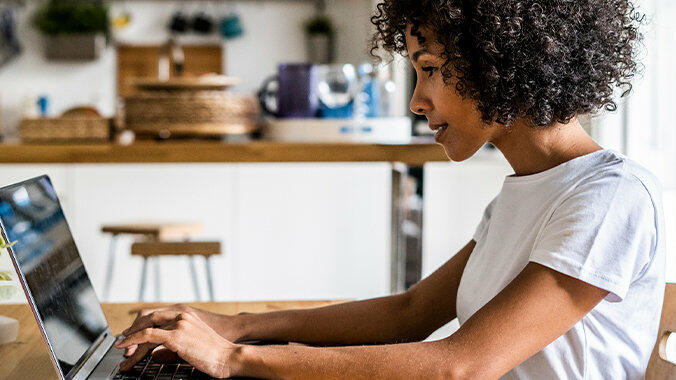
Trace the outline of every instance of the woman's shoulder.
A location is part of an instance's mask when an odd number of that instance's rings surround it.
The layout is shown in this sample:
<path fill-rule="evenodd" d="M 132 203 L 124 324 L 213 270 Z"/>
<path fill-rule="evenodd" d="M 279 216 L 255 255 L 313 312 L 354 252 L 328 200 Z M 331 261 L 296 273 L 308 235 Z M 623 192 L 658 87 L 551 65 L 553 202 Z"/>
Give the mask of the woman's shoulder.
<path fill-rule="evenodd" d="M 614 150 L 606 149 L 595 158 L 595 162 L 591 162 L 586 171 L 581 175 L 572 193 L 577 193 L 584 190 L 603 193 L 606 197 L 608 192 L 614 193 L 621 192 L 623 194 L 614 194 L 625 200 L 633 199 L 638 202 L 645 201 L 650 201 L 654 206 L 661 203 L 662 186 L 657 178 L 652 172 L 636 161 Z"/>

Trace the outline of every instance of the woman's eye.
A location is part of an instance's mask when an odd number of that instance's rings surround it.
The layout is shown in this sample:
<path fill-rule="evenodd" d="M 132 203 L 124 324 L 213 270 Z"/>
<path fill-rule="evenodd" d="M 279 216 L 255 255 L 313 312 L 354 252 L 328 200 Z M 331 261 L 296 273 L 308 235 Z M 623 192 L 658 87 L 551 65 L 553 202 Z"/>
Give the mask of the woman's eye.
<path fill-rule="evenodd" d="M 433 73 L 438 69 L 436 67 L 428 66 L 424 67 L 422 67 L 422 71 L 427 72 L 429 77 L 432 77 Z"/>

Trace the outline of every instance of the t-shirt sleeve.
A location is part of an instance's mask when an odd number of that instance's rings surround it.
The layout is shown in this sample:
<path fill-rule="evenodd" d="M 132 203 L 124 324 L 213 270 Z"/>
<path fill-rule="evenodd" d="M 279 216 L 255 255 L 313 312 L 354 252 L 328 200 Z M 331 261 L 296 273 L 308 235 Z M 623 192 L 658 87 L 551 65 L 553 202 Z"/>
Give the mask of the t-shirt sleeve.
<path fill-rule="evenodd" d="M 476 243 L 483 239 L 487 231 L 491 216 L 493 207 L 497 200 L 497 195 L 488 205 L 485 209 L 482 218 L 480 222 L 476 228 L 472 238 Z"/>
<path fill-rule="evenodd" d="M 605 299 L 612 302 L 619 302 L 625 297 L 631 283 L 649 263 L 655 251 L 657 230 L 655 222 L 655 212 L 651 195 L 640 180 L 633 175 L 617 170 L 598 174 L 578 185 L 554 210 L 551 217 L 543 227 L 535 243 L 530 260 L 603 289 L 611 292 Z"/>

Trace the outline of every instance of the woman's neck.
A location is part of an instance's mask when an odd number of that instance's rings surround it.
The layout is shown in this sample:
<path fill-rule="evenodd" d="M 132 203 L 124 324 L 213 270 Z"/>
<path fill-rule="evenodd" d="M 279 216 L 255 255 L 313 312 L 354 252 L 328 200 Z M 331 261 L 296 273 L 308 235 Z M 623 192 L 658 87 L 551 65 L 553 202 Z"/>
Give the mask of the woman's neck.
<path fill-rule="evenodd" d="M 584 130 L 576 118 L 565 124 L 555 124 L 551 126 L 542 128 L 529 126 L 523 123 L 515 123 L 508 128 L 498 127 L 495 134 L 489 141 L 502 152 L 517 176 L 529 175 L 547 170 L 577 157 L 602 149 Z"/>

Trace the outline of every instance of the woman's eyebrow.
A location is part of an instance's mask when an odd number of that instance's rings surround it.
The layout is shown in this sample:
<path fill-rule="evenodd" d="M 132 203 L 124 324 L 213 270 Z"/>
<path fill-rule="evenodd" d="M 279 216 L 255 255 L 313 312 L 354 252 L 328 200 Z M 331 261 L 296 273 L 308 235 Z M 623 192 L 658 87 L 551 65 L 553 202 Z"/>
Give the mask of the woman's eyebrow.
<path fill-rule="evenodd" d="M 413 62 L 417 62 L 420 56 L 424 54 L 431 54 L 426 48 L 422 48 L 414 53 L 413 54 L 412 56 Z"/>

